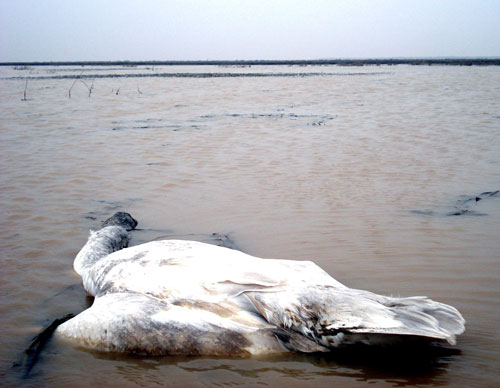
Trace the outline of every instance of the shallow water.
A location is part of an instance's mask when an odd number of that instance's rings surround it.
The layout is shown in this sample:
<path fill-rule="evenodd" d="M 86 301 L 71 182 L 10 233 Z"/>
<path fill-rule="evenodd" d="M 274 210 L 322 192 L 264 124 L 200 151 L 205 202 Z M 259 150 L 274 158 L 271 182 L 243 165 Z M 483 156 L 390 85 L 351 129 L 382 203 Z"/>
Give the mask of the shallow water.
<path fill-rule="evenodd" d="M 0 386 L 221 386 L 366 386 L 493 386 L 500 378 L 500 335 L 498 331 L 500 286 L 500 196 L 493 196 L 464 203 L 465 198 L 500 189 L 500 67 L 395 66 L 233 67 L 200 66 L 196 67 L 116 68 L 40 67 L 21 70 L 0 67 L 0 233 L 0 339 Z M 345 285 L 384 294 L 425 295 L 457 307 L 467 320 L 467 330 L 455 347 L 427 348 L 401 354 L 386 352 L 364 355 L 335 354 L 330 356 L 296 355 L 254 359 L 181 358 L 140 358 L 96 353 L 76 349 L 53 338 L 28 378 L 21 381 L 18 363 L 32 336 L 57 317 L 84 309 L 89 303 L 72 268 L 72 260 L 87 238 L 88 230 L 118 210 L 132 212 L 142 230 L 133 233 L 133 244 L 172 235 L 209 240 L 211 233 L 227 234 L 239 249 L 259 257 L 312 259 Z M 170 76 L 115 78 L 109 74 L 166 74 Z M 59 75 L 84 75 L 86 84 Z M 108 76 L 95 79 L 90 97 L 88 88 L 96 74 Z M 26 91 L 27 101 L 22 101 L 26 77 L 30 77 Z M 461 216 L 448 216 L 458 210 L 468 210 Z M 235 73 L 246 73 L 241 77 L 229 77 Z"/>

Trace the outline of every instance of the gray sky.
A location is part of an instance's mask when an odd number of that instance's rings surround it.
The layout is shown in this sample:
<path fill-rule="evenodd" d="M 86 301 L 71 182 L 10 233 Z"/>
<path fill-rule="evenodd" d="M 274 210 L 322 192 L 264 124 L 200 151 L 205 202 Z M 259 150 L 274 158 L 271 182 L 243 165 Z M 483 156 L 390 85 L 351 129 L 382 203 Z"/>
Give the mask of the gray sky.
<path fill-rule="evenodd" d="M 279 59 L 370 58 L 405 57 L 434 57 L 489 56 L 500 57 L 500 0 L 261 0 L 54 0 L 0 0 L 0 61 L 129 60 Z"/>

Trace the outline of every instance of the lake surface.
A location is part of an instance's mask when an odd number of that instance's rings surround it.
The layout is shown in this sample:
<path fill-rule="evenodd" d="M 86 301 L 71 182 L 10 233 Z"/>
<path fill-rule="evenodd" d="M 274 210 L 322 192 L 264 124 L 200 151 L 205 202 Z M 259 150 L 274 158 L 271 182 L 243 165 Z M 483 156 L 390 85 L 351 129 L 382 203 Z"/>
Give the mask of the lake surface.
<path fill-rule="evenodd" d="M 500 380 L 500 196 L 481 193 L 500 190 L 500 67 L 400 66 L 348 67 L 326 66 L 180 67 L 66 67 L 0 68 L 0 380 L 0 386 L 114 386 L 127 387 L 286 386 L 291 387 L 360 386 L 493 386 Z M 424 295 L 457 307 L 467 320 L 467 328 L 456 346 L 429 347 L 416 351 L 384 351 L 364 354 L 300 355 L 244 359 L 212 358 L 149 358 L 97 353 L 75 348 L 54 337 L 27 379 L 20 379 L 22 367 L 17 366 L 32 337 L 53 320 L 70 312 L 77 313 L 91 304 L 72 269 L 73 258 L 87 240 L 88 232 L 116 211 L 129 211 L 139 222 L 140 231 L 133 232 L 132 244 L 172 236 L 210 241 L 212 232 L 228 236 L 241 251 L 261 257 L 313 260 L 343 284 L 379 293 L 405 296 Z M 82 76 L 85 83 L 70 77 Z"/>

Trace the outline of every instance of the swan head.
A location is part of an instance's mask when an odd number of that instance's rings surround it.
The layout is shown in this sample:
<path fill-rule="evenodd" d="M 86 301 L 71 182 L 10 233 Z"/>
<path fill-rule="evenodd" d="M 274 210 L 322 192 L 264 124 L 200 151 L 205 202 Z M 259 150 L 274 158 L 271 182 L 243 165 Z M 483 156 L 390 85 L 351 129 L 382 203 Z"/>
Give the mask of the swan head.
<path fill-rule="evenodd" d="M 103 228 L 107 226 L 119 226 L 123 228 L 128 231 L 135 229 L 138 223 L 129 213 L 123 212 L 117 212 L 111 217 L 104 221 L 102 225 Z"/>

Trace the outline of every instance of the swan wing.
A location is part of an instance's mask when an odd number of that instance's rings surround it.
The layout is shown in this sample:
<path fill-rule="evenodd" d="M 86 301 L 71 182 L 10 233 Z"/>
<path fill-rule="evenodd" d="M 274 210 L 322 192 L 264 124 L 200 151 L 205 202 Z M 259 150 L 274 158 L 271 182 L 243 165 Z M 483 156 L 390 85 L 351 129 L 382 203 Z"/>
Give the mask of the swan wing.
<path fill-rule="evenodd" d="M 327 286 L 313 286 L 309 287 L 290 289 L 273 293 L 265 293 L 254 291 L 246 294 L 260 313 L 269 323 L 297 331 L 325 346 L 334 347 L 346 343 L 361 341 L 370 342 L 370 337 L 379 340 L 381 335 L 399 335 L 425 337 L 433 339 L 446 340 L 451 344 L 455 344 L 455 336 L 463 332 L 465 322 L 459 312 L 453 307 L 422 297 L 400 298 L 387 297 L 360 290 Z"/>
<path fill-rule="evenodd" d="M 318 344 L 293 334 L 287 335 L 286 331 L 274 327 L 259 317 L 243 312 L 235 303 L 212 304 L 199 301 L 185 300 L 179 301 L 175 304 L 168 304 L 152 296 L 130 293 L 111 293 L 96 298 L 91 307 L 58 327 L 57 333 L 82 347 L 102 351 L 120 352 L 150 355 L 220 355 L 243 356 L 251 354 L 265 354 L 288 351 L 276 339 L 276 332 L 292 341 L 297 338 L 300 343 L 308 345 L 311 351 L 316 351 Z"/>

